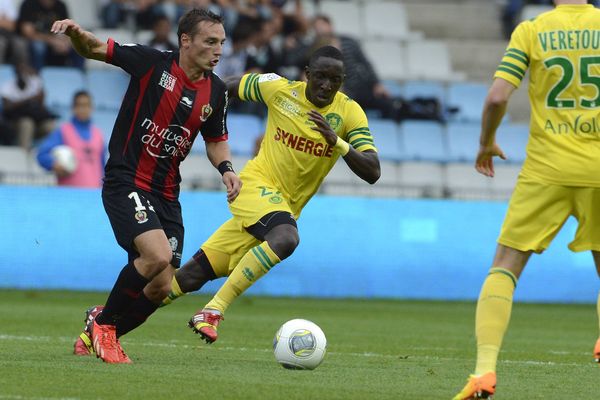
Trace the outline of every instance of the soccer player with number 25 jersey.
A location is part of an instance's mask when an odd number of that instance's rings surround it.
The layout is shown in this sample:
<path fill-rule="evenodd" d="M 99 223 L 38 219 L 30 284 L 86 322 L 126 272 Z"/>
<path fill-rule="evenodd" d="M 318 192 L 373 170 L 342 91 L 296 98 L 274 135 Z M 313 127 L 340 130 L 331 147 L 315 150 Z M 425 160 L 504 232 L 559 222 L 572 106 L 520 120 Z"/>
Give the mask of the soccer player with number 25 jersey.
<path fill-rule="evenodd" d="M 568 246 L 573 251 L 591 251 L 599 274 L 600 268 L 600 11 L 582 0 L 555 0 L 555 9 L 523 22 L 515 29 L 484 104 L 479 152 L 476 161 L 476 171 L 490 177 L 494 176 L 493 157 L 507 158 L 495 141 L 496 130 L 504 115 L 510 95 L 520 84 L 528 68 L 530 73 L 529 96 L 531 107 L 530 132 L 526 159 L 514 190 L 502 228 L 492 266 L 481 290 L 476 313 L 477 361 L 474 374 L 470 376 L 465 387 L 455 396 L 454 400 L 488 398 L 496 391 L 496 364 L 503 337 L 508 326 L 516 284 L 531 254 L 544 252 L 570 215 L 577 219 L 578 225 L 574 240 Z M 594 359 L 600 362 L 600 339 L 594 350 Z"/>

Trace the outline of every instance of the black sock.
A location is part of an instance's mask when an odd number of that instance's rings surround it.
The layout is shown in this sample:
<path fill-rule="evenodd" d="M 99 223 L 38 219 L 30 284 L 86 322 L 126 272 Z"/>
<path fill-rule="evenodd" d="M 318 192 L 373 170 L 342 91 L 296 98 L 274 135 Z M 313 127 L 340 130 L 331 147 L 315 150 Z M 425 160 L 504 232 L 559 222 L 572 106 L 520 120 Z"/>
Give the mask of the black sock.
<path fill-rule="evenodd" d="M 154 313 L 159 306 L 148 299 L 144 293 L 142 292 L 140 296 L 133 302 L 125 315 L 121 319 L 117 320 L 116 329 L 116 335 L 119 337 L 133 330 L 144 323 L 150 315 Z"/>
<path fill-rule="evenodd" d="M 132 261 L 122 269 L 106 302 L 105 307 L 101 313 L 96 319 L 97 324 L 105 324 L 116 325 L 116 321 L 122 317 L 125 312 L 140 295 L 143 289 L 149 281 L 138 272 Z"/>

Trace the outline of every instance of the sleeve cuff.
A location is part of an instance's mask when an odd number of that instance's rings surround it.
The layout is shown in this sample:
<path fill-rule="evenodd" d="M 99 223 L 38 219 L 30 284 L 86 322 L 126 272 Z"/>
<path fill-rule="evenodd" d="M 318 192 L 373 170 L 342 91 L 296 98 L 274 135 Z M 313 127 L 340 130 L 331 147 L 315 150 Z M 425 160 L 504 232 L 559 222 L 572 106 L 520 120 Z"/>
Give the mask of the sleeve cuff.
<path fill-rule="evenodd" d="M 107 50 L 106 63 L 108 63 L 112 64 L 114 52 L 114 47 L 115 43 L 114 39 L 110 38 L 109 38 L 107 42 Z"/>
<path fill-rule="evenodd" d="M 223 135 L 218 137 L 205 137 L 203 136 L 204 141 L 207 142 L 218 142 L 227 141 L 228 139 L 228 134 Z"/>

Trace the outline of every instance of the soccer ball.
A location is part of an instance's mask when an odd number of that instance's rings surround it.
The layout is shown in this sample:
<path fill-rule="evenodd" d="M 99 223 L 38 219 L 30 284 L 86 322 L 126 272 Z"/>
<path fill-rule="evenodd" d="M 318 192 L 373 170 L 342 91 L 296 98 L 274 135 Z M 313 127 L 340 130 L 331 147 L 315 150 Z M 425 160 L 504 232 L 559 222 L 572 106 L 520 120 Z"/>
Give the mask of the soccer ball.
<path fill-rule="evenodd" d="M 77 160 L 73 151 L 69 146 L 65 145 L 59 145 L 54 147 L 51 152 L 53 160 L 64 168 L 70 174 L 74 172 L 77 167 Z"/>
<path fill-rule="evenodd" d="M 303 369 L 312 370 L 321 364 L 326 352 L 326 339 L 325 335 L 319 326 L 312 322 L 304 319 L 294 319 L 284 323 L 276 333 L 273 344 L 275 358 L 284 368 L 291 369 Z"/>

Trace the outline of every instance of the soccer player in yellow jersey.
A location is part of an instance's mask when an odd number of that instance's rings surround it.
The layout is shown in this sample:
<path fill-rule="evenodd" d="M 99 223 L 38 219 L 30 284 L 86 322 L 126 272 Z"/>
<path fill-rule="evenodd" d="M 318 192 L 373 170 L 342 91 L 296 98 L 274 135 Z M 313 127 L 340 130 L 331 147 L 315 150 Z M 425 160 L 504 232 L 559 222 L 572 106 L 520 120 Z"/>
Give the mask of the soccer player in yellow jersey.
<path fill-rule="evenodd" d="M 495 132 L 503 117 L 511 94 L 520 84 L 527 69 L 530 73 L 529 95 L 531 106 L 530 136 L 527 148 L 527 156 L 513 193 L 501 231 L 493 264 L 481 290 L 476 312 L 477 361 L 474 374 L 469 377 L 467 384 L 454 398 L 455 400 L 487 398 L 495 392 L 497 359 L 504 334 L 508 326 L 516 283 L 531 254 L 544 252 L 569 216 L 574 216 L 578 221 L 578 228 L 569 248 L 573 251 L 591 250 L 599 275 L 600 268 L 600 11 L 582 0 L 555 0 L 555 9 L 523 22 L 515 29 L 503 58 L 496 72 L 483 109 L 480 146 L 475 165 L 477 172 L 490 177 L 494 176 L 493 157 L 506 158 L 495 140 Z M 593 351 L 596 362 L 600 357 L 600 340 Z"/>
<path fill-rule="evenodd" d="M 374 184 L 380 176 L 380 165 L 366 116 L 358 104 L 339 91 L 343 81 L 343 63 L 340 51 L 330 45 L 315 50 L 306 69 L 307 83 L 290 81 L 275 74 L 248 74 L 228 81 L 229 93 L 245 101 L 257 101 L 268 105 L 268 116 L 265 136 L 257 156 L 248 162 L 240 174 L 243 184 L 240 194 L 230 207 L 233 217 L 222 225 L 201 247 L 200 251 L 178 272 L 173 282 L 173 297 L 180 293 L 198 290 L 207 280 L 227 276 L 227 280 L 207 305 L 193 316 L 188 325 L 210 344 L 217 339 L 217 325 L 232 302 L 256 281 L 282 260 L 290 256 L 298 245 L 299 237 L 296 222 L 303 208 L 318 189 L 321 183 L 340 155 L 354 173 L 369 183 Z"/>
<path fill-rule="evenodd" d="M 229 94 L 244 100 L 264 103 L 269 108 L 265 136 L 257 156 L 246 164 L 240 174 L 243 185 L 238 197 L 229 206 L 233 217 L 216 230 L 195 255 L 177 271 L 169 289 L 152 294 L 154 300 L 167 304 L 183 294 L 200 289 L 207 281 L 222 277 L 228 277 L 211 301 L 193 316 L 189 323 L 190 327 L 210 344 L 217 339 L 217 326 L 231 303 L 256 281 L 282 260 L 290 256 L 298 245 L 299 239 L 296 220 L 340 155 L 355 174 L 370 184 L 376 183 L 380 175 L 380 164 L 365 114 L 358 104 L 339 91 L 343 81 L 344 68 L 340 51 L 332 46 L 324 46 L 314 52 L 306 69 L 307 82 L 290 81 L 275 74 L 250 74 L 227 80 Z M 118 331 L 123 334 L 141 324 L 154 310 L 137 309 L 138 324 L 118 327 Z"/>

